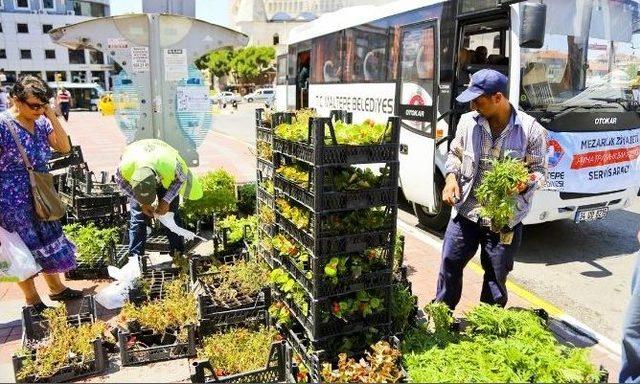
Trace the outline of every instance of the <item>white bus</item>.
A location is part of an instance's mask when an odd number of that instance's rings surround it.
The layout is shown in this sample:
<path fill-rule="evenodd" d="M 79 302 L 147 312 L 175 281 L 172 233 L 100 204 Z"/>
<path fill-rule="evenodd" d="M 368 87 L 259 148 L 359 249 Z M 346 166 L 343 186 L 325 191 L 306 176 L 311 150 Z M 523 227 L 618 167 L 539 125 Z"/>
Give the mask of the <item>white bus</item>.
<path fill-rule="evenodd" d="M 59 89 L 64 88 L 70 92 L 71 96 L 71 108 L 76 109 L 84 109 L 93 111 L 97 111 L 100 98 L 105 91 L 98 83 L 85 83 L 63 82 L 49 82 L 48 84 L 56 94 Z"/>
<path fill-rule="evenodd" d="M 469 75 L 482 68 L 493 68 L 509 76 L 509 99 L 512 105 L 536 117 L 549 132 L 549 184 L 534 195 L 531 211 L 524 222 L 528 224 L 568 218 L 578 222 L 604 218 L 609 211 L 625 208 L 637 197 L 639 184 L 640 118 L 638 111 L 640 88 L 640 31 L 639 0 L 547 0 L 526 2 L 515 0 L 465 0 L 449 1 L 427 0 L 401 1 L 381 6 L 363 6 L 343 9 L 291 30 L 288 54 L 278 57 L 278 67 L 275 108 L 282 111 L 312 106 L 323 116 L 335 109 L 352 111 L 356 122 L 370 117 L 381 121 L 394 114 L 402 118 L 400 144 L 400 185 L 421 223 L 435 230 L 442 230 L 448 222 L 451 210 L 442 204 L 443 173 L 449 141 L 454 137 L 456 124 L 461 114 L 468 111 L 469 106 L 456 103 L 455 98 L 469 83 Z M 310 73 L 307 88 L 299 73 Z"/>

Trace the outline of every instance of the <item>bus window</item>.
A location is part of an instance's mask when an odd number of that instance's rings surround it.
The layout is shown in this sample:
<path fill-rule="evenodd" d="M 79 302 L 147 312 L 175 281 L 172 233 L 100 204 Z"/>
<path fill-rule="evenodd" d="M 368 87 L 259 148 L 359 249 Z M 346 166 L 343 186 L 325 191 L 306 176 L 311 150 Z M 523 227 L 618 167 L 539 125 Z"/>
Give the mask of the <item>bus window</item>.
<path fill-rule="evenodd" d="M 290 45 L 288 51 L 288 68 L 287 72 L 289 81 L 289 85 L 295 85 L 295 80 L 297 76 L 296 69 L 296 57 L 297 59 L 296 50 L 296 46 L 294 45 Z"/>
<path fill-rule="evenodd" d="M 278 57 L 277 62 L 277 80 L 276 80 L 278 85 L 286 85 L 287 77 L 287 55 L 283 55 Z"/>
<path fill-rule="evenodd" d="M 388 72 L 387 80 L 396 82 L 397 78 L 397 66 L 400 47 L 400 26 L 396 25 L 391 29 L 389 37 L 389 44 L 390 48 L 389 50 L 388 69 L 387 74 Z"/>
<path fill-rule="evenodd" d="M 342 75 L 342 62 L 343 58 L 342 39 L 342 33 L 339 32 L 320 37 L 313 40 L 314 62 L 311 67 L 311 83 L 331 83 L 340 82 Z"/>
<path fill-rule="evenodd" d="M 345 71 L 343 79 L 346 82 L 372 82 L 383 81 L 385 77 L 385 63 L 387 35 L 386 29 L 369 25 L 352 28 L 346 31 L 346 42 Z"/>

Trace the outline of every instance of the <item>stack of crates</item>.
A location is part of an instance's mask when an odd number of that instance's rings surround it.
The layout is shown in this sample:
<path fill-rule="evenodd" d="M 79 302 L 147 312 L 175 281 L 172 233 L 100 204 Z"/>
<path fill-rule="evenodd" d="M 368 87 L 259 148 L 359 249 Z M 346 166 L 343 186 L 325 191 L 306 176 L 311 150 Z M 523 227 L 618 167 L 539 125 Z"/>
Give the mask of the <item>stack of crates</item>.
<path fill-rule="evenodd" d="M 274 250 L 269 255 L 273 258 L 274 278 L 273 300 L 285 306 L 293 320 L 284 331 L 291 348 L 308 363 L 312 381 L 319 380 L 319 363 L 337 355 L 333 352 L 337 346 L 348 343 L 352 353 L 363 352 L 371 343 L 390 336 L 391 330 L 390 304 L 393 285 L 392 269 L 397 227 L 399 120 L 394 117 L 388 120 L 385 131 L 378 143 L 362 145 L 346 145 L 338 143 L 334 127 L 338 122 L 351 123 L 352 114 L 342 111 L 332 111 L 330 118 L 314 117 L 308 121 L 308 142 L 296 142 L 285 140 L 275 134 L 275 128 L 282 124 L 289 124 L 296 118 L 294 113 L 275 113 L 271 120 L 271 144 L 273 155 L 274 210 L 276 227 L 273 233 Z M 309 182 L 294 181 L 283 174 L 283 167 L 292 166 L 307 173 Z M 308 223 L 291 220 L 293 211 L 308 217 Z M 267 138 L 258 126 L 257 139 Z M 258 177 L 262 177 L 259 158 Z M 262 122 L 260 111 L 256 120 Z"/>

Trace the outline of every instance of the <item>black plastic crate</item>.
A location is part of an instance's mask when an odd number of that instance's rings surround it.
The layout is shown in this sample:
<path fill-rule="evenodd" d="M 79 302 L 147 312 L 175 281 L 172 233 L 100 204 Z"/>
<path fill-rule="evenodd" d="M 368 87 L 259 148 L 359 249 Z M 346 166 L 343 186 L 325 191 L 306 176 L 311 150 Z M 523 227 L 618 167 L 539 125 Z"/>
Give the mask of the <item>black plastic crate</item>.
<path fill-rule="evenodd" d="M 337 234 L 323 231 L 320 224 L 325 218 L 319 215 L 314 214 L 310 215 L 310 222 L 317 225 L 312 225 L 313 228 L 309 231 L 297 228 L 292 222 L 285 218 L 278 212 L 276 212 L 276 221 L 281 230 L 286 233 L 309 250 L 313 255 L 329 255 L 359 252 L 364 251 L 368 249 L 387 245 L 393 242 L 395 235 L 397 211 L 397 207 L 390 207 L 386 211 L 390 218 L 384 226 L 373 231 L 361 233 L 349 234 Z"/>
<path fill-rule="evenodd" d="M 371 327 L 388 331 L 390 326 L 389 305 L 391 297 L 390 294 L 390 286 L 377 288 L 379 289 L 372 290 L 383 295 L 383 309 L 378 313 L 370 315 L 366 317 L 357 317 L 352 319 L 346 320 L 339 319 L 332 315 L 332 306 L 335 300 L 346 297 L 342 296 L 314 299 L 307 296 L 308 310 L 306 314 L 303 311 L 293 300 L 286 298 L 284 294 L 277 289 L 273 289 L 273 299 L 282 301 L 287 307 L 296 321 L 300 323 L 304 329 L 307 337 L 314 342 L 320 342 L 326 340 L 330 340 L 336 337 L 361 332 L 366 329 Z"/>
<path fill-rule="evenodd" d="M 49 377 L 43 378 L 31 376 L 22 381 L 17 380 L 17 374 L 24 365 L 27 359 L 36 359 L 35 350 L 31 356 L 23 356 L 19 357 L 14 355 L 12 359 L 14 374 L 16 378 L 16 382 L 39 383 L 51 382 L 56 383 L 72 382 L 80 379 L 105 373 L 108 365 L 107 353 L 101 339 L 96 339 L 93 343 L 94 359 L 92 360 L 76 364 L 71 364 L 62 368 L 56 373 Z"/>
<path fill-rule="evenodd" d="M 392 282 L 392 271 L 389 269 L 382 269 L 364 273 L 356 279 L 350 277 L 338 279 L 338 283 L 334 284 L 323 278 L 320 273 L 316 279 L 310 279 L 306 276 L 306 272 L 301 270 L 288 258 L 277 256 L 275 263 L 280 265 L 289 272 L 290 275 L 313 297 L 317 299 L 352 293 L 362 290 L 367 290 L 389 286 Z M 318 274 L 323 270 L 325 264 L 311 257 L 312 262 L 317 263 Z"/>
<path fill-rule="evenodd" d="M 189 325 L 185 327 L 187 334 L 187 342 L 180 342 L 171 334 L 159 335 L 150 330 L 142 330 L 135 332 L 121 330 L 118 334 L 118 342 L 122 366 L 140 365 L 154 362 L 179 359 L 189 357 L 194 357 L 196 354 L 196 348 L 195 325 Z M 149 344 L 153 341 L 159 345 L 134 349 L 127 348 L 129 342 L 147 340 Z"/>
<path fill-rule="evenodd" d="M 123 219 L 128 214 L 126 197 L 120 194 L 100 195 L 85 196 L 80 194 L 76 191 L 71 191 L 68 193 L 63 191 L 59 193 L 61 201 L 67 205 L 67 212 L 69 217 L 74 220 L 97 219 L 109 219 L 113 221 L 118 221 Z"/>
<path fill-rule="evenodd" d="M 266 113 L 264 109 L 262 108 L 257 108 L 255 111 L 255 124 L 257 128 L 268 129 L 272 128 L 271 127 L 271 123 L 272 123 L 271 119 L 266 118 L 265 113 Z"/>
<path fill-rule="evenodd" d="M 209 333 L 212 328 L 246 322 L 252 320 L 266 320 L 266 311 L 271 301 L 271 291 L 268 286 L 253 295 L 239 295 L 233 299 L 226 302 L 214 300 L 213 291 L 216 287 L 215 272 L 207 272 L 213 262 L 212 258 L 207 257 L 191 258 L 189 262 L 189 270 L 191 290 L 196 297 L 197 303 L 198 316 L 203 333 Z M 222 257 L 219 261 L 229 265 L 241 259 L 246 259 L 248 255 L 244 253 Z M 205 280 L 213 280 L 208 282 Z"/>
<path fill-rule="evenodd" d="M 165 270 L 159 269 L 149 269 L 143 272 L 141 277 L 133 288 L 129 292 L 129 301 L 137 305 L 150 300 L 162 299 L 165 292 L 166 286 L 177 278 L 179 274 L 179 270 L 175 268 Z"/>
<path fill-rule="evenodd" d="M 65 154 L 55 151 L 52 152 L 51 158 L 48 163 L 49 171 L 53 171 L 63 169 L 73 165 L 78 165 L 84 163 L 83 153 L 80 146 L 73 145 L 69 153 Z"/>
<path fill-rule="evenodd" d="M 79 260 L 76 269 L 65 272 L 65 278 L 71 280 L 81 280 L 104 279 L 109 278 L 107 267 L 111 265 L 119 268 L 122 266 L 116 256 L 116 244 L 113 243 L 103 250 L 102 254 L 95 255 L 89 263 Z"/>
<path fill-rule="evenodd" d="M 270 350 L 266 366 L 262 369 L 225 376 L 217 377 L 214 368 L 210 361 L 206 360 L 196 361 L 192 363 L 192 369 L 191 382 L 196 383 L 206 383 L 210 382 L 229 383 L 280 383 L 285 382 L 286 378 L 285 374 L 286 372 L 286 346 L 284 342 L 280 341 L 273 344 Z"/>
<path fill-rule="evenodd" d="M 304 188 L 296 184 L 276 173 L 274 177 L 274 186 L 276 191 L 304 206 L 314 212 L 325 213 L 361 209 L 380 206 L 393 206 L 397 205 L 398 195 L 398 180 L 396 176 L 398 173 L 399 162 L 389 164 L 390 168 L 390 175 L 384 184 L 379 187 L 352 191 L 343 191 L 339 192 L 320 188 Z M 324 172 L 330 168 L 317 168 L 313 170 L 314 181 L 313 185 L 320 186 L 331 187 L 323 183 L 324 179 Z"/>
<path fill-rule="evenodd" d="M 23 341 L 25 342 L 42 340 L 48 334 L 48 321 L 31 306 L 25 306 L 22 310 L 22 325 Z M 83 297 L 77 314 L 67 316 L 67 324 L 75 326 L 94 322 L 97 318 L 95 301 L 93 295 L 88 295 Z"/>
<path fill-rule="evenodd" d="M 309 137 L 307 143 L 293 142 L 282 139 L 275 135 L 273 141 L 273 150 L 298 160 L 315 166 L 332 165 L 345 165 L 375 163 L 384 163 L 398 160 L 399 148 L 399 137 L 400 129 L 398 117 L 390 117 L 387 122 L 387 132 L 391 132 L 389 140 L 374 145 L 349 145 L 337 144 L 333 123 L 331 118 L 314 117 L 309 119 Z M 329 138 L 332 144 L 325 144 L 325 132 L 327 128 L 330 134 Z"/>

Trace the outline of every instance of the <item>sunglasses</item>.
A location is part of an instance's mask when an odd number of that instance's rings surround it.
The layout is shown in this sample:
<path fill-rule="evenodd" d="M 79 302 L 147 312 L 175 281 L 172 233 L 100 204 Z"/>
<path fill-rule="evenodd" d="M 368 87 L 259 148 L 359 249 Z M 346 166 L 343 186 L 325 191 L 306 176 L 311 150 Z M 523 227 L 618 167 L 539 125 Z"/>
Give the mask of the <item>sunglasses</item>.
<path fill-rule="evenodd" d="M 25 100 L 20 100 L 21 102 L 25 104 L 31 109 L 35 111 L 38 110 L 44 109 L 48 103 L 30 103 Z"/>

